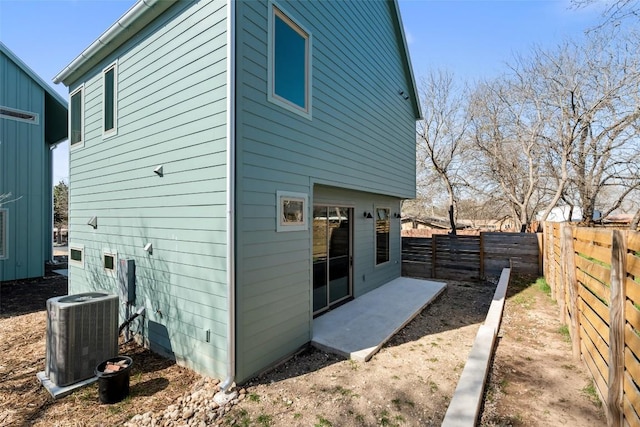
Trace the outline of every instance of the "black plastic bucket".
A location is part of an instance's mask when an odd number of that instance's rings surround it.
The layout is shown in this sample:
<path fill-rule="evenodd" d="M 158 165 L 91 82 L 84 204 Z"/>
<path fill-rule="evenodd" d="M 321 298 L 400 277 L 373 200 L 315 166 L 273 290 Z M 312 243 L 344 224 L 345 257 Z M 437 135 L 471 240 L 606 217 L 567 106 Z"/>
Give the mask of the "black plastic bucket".
<path fill-rule="evenodd" d="M 100 402 L 105 403 L 115 403 L 120 401 L 129 395 L 129 387 L 130 373 L 133 363 L 132 359 L 126 356 L 117 356 L 100 363 L 95 369 L 95 374 L 98 378 L 98 389 Z M 104 372 L 108 363 L 123 363 L 122 367 L 119 371 L 113 372 Z"/>

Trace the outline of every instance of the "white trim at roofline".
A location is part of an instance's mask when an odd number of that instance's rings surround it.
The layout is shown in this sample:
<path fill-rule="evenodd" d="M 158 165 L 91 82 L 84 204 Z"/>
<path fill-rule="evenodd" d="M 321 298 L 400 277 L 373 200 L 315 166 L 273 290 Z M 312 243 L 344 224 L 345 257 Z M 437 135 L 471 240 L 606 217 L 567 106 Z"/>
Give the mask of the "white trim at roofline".
<path fill-rule="evenodd" d="M 124 15 L 113 24 L 78 56 L 53 78 L 53 82 L 57 84 L 64 81 L 88 61 L 105 49 L 114 39 L 122 34 L 135 23 L 154 9 L 161 8 L 165 10 L 178 0 L 138 0 Z"/>
<path fill-rule="evenodd" d="M 402 40 L 404 51 L 406 58 L 408 68 L 410 75 L 413 92 L 414 97 L 417 109 L 418 115 L 417 119 L 421 121 L 424 117 L 423 116 L 420 99 L 418 95 L 417 87 L 416 82 L 414 75 L 412 64 L 407 42 L 404 30 L 404 26 L 402 20 L 399 7 L 398 0 L 394 0 L 394 4 L 397 18 Z"/>

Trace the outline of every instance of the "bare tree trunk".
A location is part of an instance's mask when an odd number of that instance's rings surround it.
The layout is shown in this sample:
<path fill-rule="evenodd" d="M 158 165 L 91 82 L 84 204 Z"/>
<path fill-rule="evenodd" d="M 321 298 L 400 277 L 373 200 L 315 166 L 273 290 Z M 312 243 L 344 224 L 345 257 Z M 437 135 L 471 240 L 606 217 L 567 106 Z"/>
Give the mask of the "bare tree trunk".
<path fill-rule="evenodd" d="M 452 203 L 449 208 L 449 218 L 451 226 L 451 235 L 457 235 L 456 228 L 455 220 L 454 215 L 454 206 Z"/>

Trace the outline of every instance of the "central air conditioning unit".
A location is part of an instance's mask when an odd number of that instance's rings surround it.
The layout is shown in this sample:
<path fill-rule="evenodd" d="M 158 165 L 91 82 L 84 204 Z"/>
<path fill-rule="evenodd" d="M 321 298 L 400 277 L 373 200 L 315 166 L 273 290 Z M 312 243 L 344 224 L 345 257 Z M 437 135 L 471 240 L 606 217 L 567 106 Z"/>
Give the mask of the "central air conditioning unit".
<path fill-rule="evenodd" d="M 46 302 L 47 314 L 47 338 L 45 376 L 56 385 L 61 387 L 81 381 L 94 376 L 94 369 L 100 363 L 106 360 L 118 356 L 118 336 L 119 302 L 118 296 L 95 292 L 84 293 L 51 298 Z"/>

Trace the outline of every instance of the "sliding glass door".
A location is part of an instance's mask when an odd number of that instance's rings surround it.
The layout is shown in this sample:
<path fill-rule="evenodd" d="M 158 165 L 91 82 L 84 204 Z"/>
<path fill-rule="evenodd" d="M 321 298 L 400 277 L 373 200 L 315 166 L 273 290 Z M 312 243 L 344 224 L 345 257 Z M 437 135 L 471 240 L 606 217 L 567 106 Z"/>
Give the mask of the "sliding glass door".
<path fill-rule="evenodd" d="M 314 206 L 313 225 L 313 313 L 317 314 L 328 309 L 352 296 L 351 276 L 352 258 L 352 237 L 351 220 L 353 213 L 353 209 L 348 207 Z"/>

